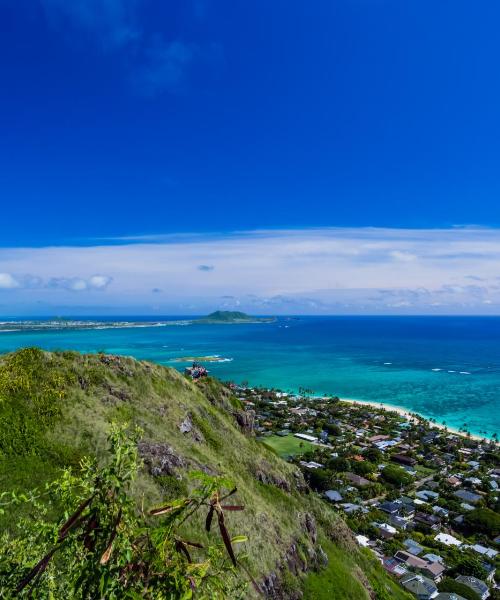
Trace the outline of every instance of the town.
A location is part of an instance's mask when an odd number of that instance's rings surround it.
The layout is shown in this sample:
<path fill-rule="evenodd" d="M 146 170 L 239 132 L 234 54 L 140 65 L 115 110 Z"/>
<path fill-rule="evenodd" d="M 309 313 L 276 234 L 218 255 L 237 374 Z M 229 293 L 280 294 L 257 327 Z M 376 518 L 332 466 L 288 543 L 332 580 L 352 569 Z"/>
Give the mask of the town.
<path fill-rule="evenodd" d="M 404 416 L 387 408 L 340 400 L 336 397 L 313 397 L 306 389 L 297 394 L 230 384 L 249 414 L 258 439 L 282 457 L 300 467 L 312 491 L 319 494 L 341 512 L 363 550 L 374 553 L 387 571 L 420 600 L 473 600 L 500 597 L 496 582 L 500 545 L 500 451 L 496 442 L 450 431 L 416 415 Z"/>

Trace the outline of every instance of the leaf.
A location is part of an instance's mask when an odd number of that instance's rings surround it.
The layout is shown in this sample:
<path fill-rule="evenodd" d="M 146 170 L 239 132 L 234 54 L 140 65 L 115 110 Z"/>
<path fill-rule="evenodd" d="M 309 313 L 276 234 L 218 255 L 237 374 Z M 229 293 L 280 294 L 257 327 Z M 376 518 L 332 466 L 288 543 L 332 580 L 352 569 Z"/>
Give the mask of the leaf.
<path fill-rule="evenodd" d="M 220 498 L 220 501 L 224 500 L 230 496 L 236 493 L 237 492 L 237 488 L 235 487 L 229 492 L 225 495 Z"/>
<path fill-rule="evenodd" d="M 190 504 L 191 500 L 187 499 L 180 504 L 171 504 L 160 507 L 149 511 L 149 515 L 154 516 L 158 516 L 172 512 L 176 510 L 179 510 Z"/>
<path fill-rule="evenodd" d="M 28 574 L 18 585 L 15 592 L 19 593 L 37 576 L 41 575 L 45 570 L 49 564 L 50 560 L 56 551 L 58 547 L 54 547 L 50 552 L 46 554 Z"/>
<path fill-rule="evenodd" d="M 224 521 L 224 517 L 222 511 L 217 511 L 219 527 L 223 541 L 229 555 L 234 566 L 236 566 L 236 558 L 232 547 L 230 538 L 225 525 Z"/>
<path fill-rule="evenodd" d="M 122 509 L 120 508 L 119 512 L 112 531 L 107 547 L 100 560 L 100 564 L 102 565 L 106 564 L 109 560 L 111 556 L 113 547 L 113 543 L 117 533 L 117 528 L 122 516 Z"/>
<path fill-rule="evenodd" d="M 231 511 L 240 511 L 244 510 L 244 506 L 230 505 L 223 505 L 220 507 L 224 510 Z"/>
<path fill-rule="evenodd" d="M 69 531 L 71 530 L 78 518 L 87 507 L 92 501 L 96 494 L 94 494 L 80 505 L 77 509 L 71 516 L 64 524 L 59 531 L 59 540 L 64 539 Z"/>
<path fill-rule="evenodd" d="M 207 532 L 210 532 L 214 511 L 215 510 L 213 505 L 211 505 L 208 513 L 206 519 L 205 528 Z"/>
<path fill-rule="evenodd" d="M 177 540 L 175 543 L 175 547 L 178 552 L 183 553 L 186 557 L 189 563 L 191 563 L 192 562 L 190 554 L 185 544 L 181 540 Z"/>
<path fill-rule="evenodd" d="M 236 536 L 231 539 L 231 542 L 232 544 L 241 543 L 247 542 L 248 540 L 247 536 L 239 535 L 241 536 Z"/>

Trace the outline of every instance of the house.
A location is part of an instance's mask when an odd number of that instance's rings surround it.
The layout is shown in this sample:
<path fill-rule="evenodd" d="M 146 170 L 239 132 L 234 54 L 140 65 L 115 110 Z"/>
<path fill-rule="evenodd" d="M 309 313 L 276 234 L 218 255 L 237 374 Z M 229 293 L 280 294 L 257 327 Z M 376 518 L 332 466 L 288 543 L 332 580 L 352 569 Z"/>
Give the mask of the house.
<path fill-rule="evenodd" d="M 444 562 L 443 558 L 440 556 L 433 553 L 426 553 L 423 558 L 427 560 L 429 562 L 438 562 L 443 564 Z"/>
<path fill-rule="evenodd" d="M 462 542 L 453 536 L 445 533 L 440 533 L 435 536 L 434 540 L 439 542 L 447 546 L 454 546 L 458 547 L 462 546 Z"/>
<path fill-rule="evenodd" d="M 414 517 L 414 521 L 427 528 L 434 531 L 438 529 L 440 522 L 439 517 L 422 512 L 417 512 Z"/>
<path fill-rule="evenodd" d="M 465 576 L 461 575 L 456 578 L 456 581 L 465 585 L 474 591 L 478 595 L 481 600 L 485 600 L 490 596 L 488 585 L 481 580 L 471 576 Z"/>
<path fill-rule="evenodd" d="M 391 456 L 391 460 L 394 462 L 404 465 L 412 467 L 413 466 L 417 463 L 417 460 L 405 454 L 398 453 Z"/>
<path fill-rule="evenodd" d="M 382 511 L 390 515 L 397 515 L 399 512 L 401 508 L 401 504 L 402 503 L 385 501 L 386 502 L 382 502 L 378 508 Z"/>
<path fill-rule="evenodd" d="M 424 548 L 419 544 L 415 541 L 410 538 L 406 539 L 403 543 L 404 547 L 412 554 L 416 556 L 420 555 L 423 552 Z"/>
<path fill-rule="evenodd" d="M 369 511 L 368 509 L 359 504 L 351 503 L 343 503 L 341 506 L 344 511 L 348 514 L 357 513 L 355 512 L 360 512 L 364 514 L 368 513 Z"/>
<path fill-rule="evenodd" d="M 364 487 L 371 484 L 372 483 L 368 480 L 356 474 L 352 473 L 346 473 L 346 478 L 354 485 L 360 487 Z"/>
<path fill-rule="evenodd" d="M 476 544 L 471 546 L 472 551 L 473 550 L 477 553 L 488 558 L 493 559 L 498 555 L 498 551 L 494 550 L 494 549 L 483 546 L 479 544 Z"/>
<path fill-rule="evenodd" d="M 435 600 L 467 600 L 464 598 L 454 593 L 440 592 L 435 598 Z"/>
<path fill-rule="evenodd" d="M 385 557 L 382 561 L 383 566 L 385 570 L 394 575 L 400 577 L 406 574 L 407 570 L 405 566 L 401 562 L 394 558 L 390 557 Z"/>
<path fill-rule="evenodd" d="M 415 569 L 424 569 L 427 565 L 427 561 L 412 554 L 408 552 L 402 551 L 401 550 L 395 553 L 394 559 L 395 558 L 406 565 L 406 566 L 411 567 Z"/>
<path fill-rule="evenodd" d="M 461 489 L 455 492 L 454 491 L 454 496 L 468 503 L 472 504 L 476 504 L 483 498 L 480 495 L 467 490 Z"/>
<path fill-rule="evenodd" d="M 379 523 L 374 523 L 374 525 L 379 531 L 380 536 L 385 539 L 390 539 L 396 535 L 397 531 L 394 527 L 386 523 L 377 524 Z"/>
<path fill-rule="evenodd" d="M 416 596 L 418 600 L 430 600 L 435 598 L 438 594 L 437 587 L 433 581 L 421 575 L 411 573 L 402 577 L 401 584 L 410 592 Z"/>
<path fill-rule="evenodd" d="M 446 569 L 444 565 L 439 562 L 430 562 L 425 565 L 421 570 L 422 574 L 436 582 L 440 582 Z"/>
<path fill-rule="evenodd" d="M 312 443 L 313 442 L 317 442 L 317 437 L 312 436 L 307 434 L 297 433 L 295 433 L 294 436 L 302 440 L 304 440 Z"/>
<path fill-rule="evenodd" d="M 450 476 L 450 477 L 446 479 L 446 484 L 447 482 L 450 486 L 455 487 L 459 486 L 461 484 L 461 480 L 458 478 L 454 476 Z"/>
<path fill-rule="evenodd" d="M 431 490 L 423 490 L 416 492 L 415 496 L 420 499 L 428 502 L 429 501 L 435 500 L 439 498 L 439 494 Z"/>
<path fill-rule="evenodd" d="M 343 499 L 342 495 L 337 491 L 335 490 L 328 490 L 324 492 L 324 496 L 330 501 L 335 503 L 336 502 L 341 502 Z"/>

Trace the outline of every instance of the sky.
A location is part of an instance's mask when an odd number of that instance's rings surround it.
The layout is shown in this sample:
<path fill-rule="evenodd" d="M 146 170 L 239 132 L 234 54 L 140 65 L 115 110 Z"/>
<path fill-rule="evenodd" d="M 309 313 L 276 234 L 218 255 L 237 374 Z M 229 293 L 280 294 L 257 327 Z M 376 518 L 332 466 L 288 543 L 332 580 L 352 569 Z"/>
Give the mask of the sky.
<path fill-rule="evenodd" d="M 312 3 L 295 1 L 177 0 L 0 0 L 0 315 L 107 314 L 199 314 L 224 306 L 265 314 L 500 314 L 500 38 L 497 33 L 500 5 L 490 1 L 317 0 Z"/>

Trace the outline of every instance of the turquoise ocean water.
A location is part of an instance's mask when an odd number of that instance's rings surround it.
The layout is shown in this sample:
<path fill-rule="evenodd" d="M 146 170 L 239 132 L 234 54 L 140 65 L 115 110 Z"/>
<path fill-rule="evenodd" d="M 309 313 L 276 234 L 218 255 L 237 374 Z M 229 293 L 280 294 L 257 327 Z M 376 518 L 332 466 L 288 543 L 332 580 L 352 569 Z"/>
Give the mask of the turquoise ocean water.
<path fill-rule="evenodd" d="M 0 353 L 32 345 L 48 349 L 72 349 L 84 352 L 101 351 L 129 355 L 182 369 L 187 365 L 172 360 L 179 357 L 218 355 L 224 361 L 207 364 L 212 374 L 223 379 L 296 391 L 302 386 L 317 394 L 332 393 L 342 397 L 374 401 L 406 408 L 456 428 L 466 425 L 472 433 L 490 436 L 496 432 L 500 435 L 500 317 L 300 317 L 279 319 L 273 323 L 226 325 L 198 325 L 147 326 L 132 328 L 81 330 L 0 332 Z M 137 316 L 126 319 L 137 322 Z"/>

